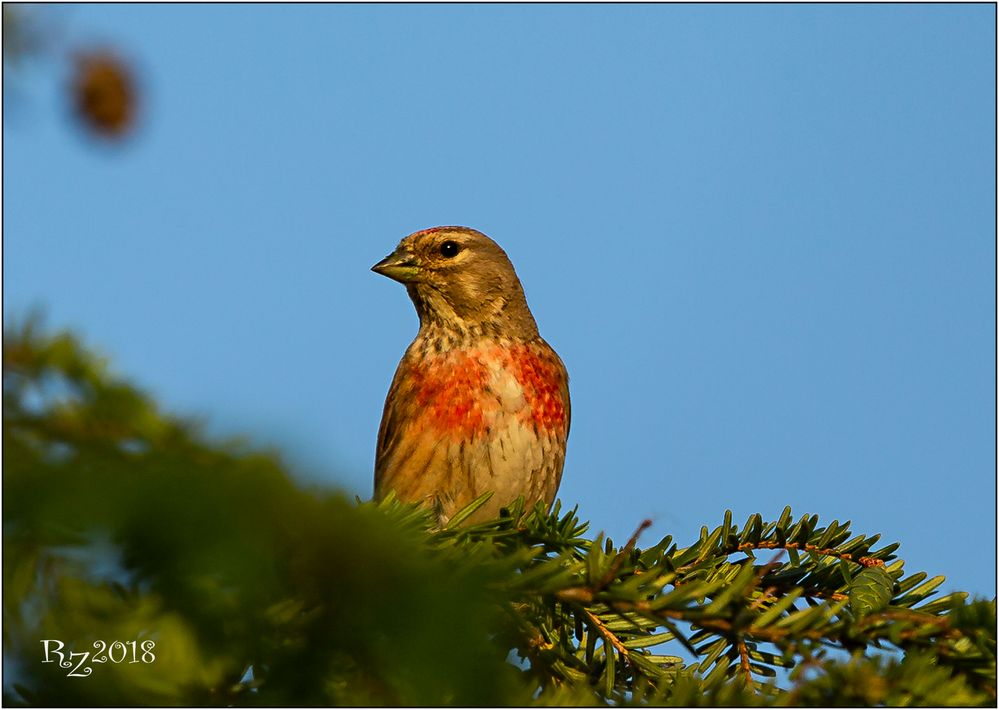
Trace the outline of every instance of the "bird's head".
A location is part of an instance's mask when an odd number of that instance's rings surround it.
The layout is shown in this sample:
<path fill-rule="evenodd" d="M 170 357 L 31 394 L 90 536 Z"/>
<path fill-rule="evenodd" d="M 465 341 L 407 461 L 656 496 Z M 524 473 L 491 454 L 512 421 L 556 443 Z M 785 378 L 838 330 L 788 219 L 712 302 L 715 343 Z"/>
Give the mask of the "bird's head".
<path fill-rule="evenodd" d="M 537 335 L 537 327 L 527 305 L 522 286 L 506 253 L 490 238 L 476 230 L 464 227 L 448 226 L 428 229 L 413 233 L 402 240 L 393 253 L 372 267 L 373 271 L 405 284 L 418 313 L 422 327 L 440 327 L 454 332 L 501 335 L 517 339 L 529 339 Z"/>

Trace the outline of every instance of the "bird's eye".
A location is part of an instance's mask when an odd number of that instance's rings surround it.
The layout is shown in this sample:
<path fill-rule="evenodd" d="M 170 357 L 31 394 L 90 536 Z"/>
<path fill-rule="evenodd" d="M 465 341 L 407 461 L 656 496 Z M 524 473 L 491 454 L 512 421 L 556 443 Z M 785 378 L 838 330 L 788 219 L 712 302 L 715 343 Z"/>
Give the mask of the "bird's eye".
<path fill-rule="evenodd" d="M 456 241 L 449 240 L 442 243 L 439 248 L 440 254 L 446 258 L 451 258 L 457 255 L 460 250 L 460 247 Z"/>

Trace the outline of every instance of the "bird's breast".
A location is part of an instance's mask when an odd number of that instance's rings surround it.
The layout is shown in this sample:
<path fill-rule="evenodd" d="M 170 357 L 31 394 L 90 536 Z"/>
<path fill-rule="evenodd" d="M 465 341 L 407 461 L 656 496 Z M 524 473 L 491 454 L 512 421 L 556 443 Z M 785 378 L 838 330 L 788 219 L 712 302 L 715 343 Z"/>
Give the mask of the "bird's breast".
<path fill-rule="evenodd" d="M 546 345 L 538 343 L 522 343 L 507 345 L 491 343 L 431 354 L 417 347 L 410 350 L 401 365 L 407 372 L 397 380 L 412 390 L 408 394 L 417 407 L 411 422 L 417 429 L 431 429 L 460 441 L 488 435 L 497 426 L 511 423 L 510 416 L 541 433 L 565 436 L 567 427 L 567 402 L 562 401 L 565 390 L 564 371 L 557 357 Z"/>

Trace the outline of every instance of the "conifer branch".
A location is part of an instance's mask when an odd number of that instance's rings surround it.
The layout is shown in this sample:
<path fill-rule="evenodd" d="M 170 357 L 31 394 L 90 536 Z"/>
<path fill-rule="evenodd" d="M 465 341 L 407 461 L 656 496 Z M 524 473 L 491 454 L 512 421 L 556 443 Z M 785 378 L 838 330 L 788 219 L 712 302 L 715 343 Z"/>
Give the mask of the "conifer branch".
<path fill-rule="evenodd" d="M 424 510 L 389 499 L 375 505 L 299 488 L 278 459 L 237 444 L 211 442 L 188 422 L 163 414 L 151 399 L 109 372 L 106 364 L 67 334 L 48 337 L 30 325 L 4 334 L 5 650 L 23 672 L 4 698 L 7 704 L 70 705 L 523 705 L 527 704 L 822 705 L 994 705 L 996 697 L 996 601 L 970 599 L 963 592 L 934 597 L 944 578 L 905 572 L 894 543 L 877 549 L 879 535 L 853 534 L 849 522 L 821 524 L 816 514 L 794 518 L 788 506 L 772 521 L 754 513 L 740 528 L 726 510 L 721 523 L 682 548 L 669 536 L 643 549 L 638 545 L 646 520 L 620 549 L 602 535 L 592 536 L 576 510 L 528 508 L 513 500 L 500 518 L 468 525 L 469 511 L 456 513 L 453 525 L 438 530 Z M 52 664 L 37 663 L 37 638 L 106 638 L 153 633 L 166 652 L 155 669 L 155 684 L 134 667 L 126 678 L 100 666 L 83 685 Z M 82 562 L 108 548 L 121 568 L 117 577 L 100 579 Z M 894 658 L 866 652 L 875 648 L 900 651 Z M 764 564 L 753 553 L 780 550 Z M 56 381 L 59 397 L 45 397 Z"/>

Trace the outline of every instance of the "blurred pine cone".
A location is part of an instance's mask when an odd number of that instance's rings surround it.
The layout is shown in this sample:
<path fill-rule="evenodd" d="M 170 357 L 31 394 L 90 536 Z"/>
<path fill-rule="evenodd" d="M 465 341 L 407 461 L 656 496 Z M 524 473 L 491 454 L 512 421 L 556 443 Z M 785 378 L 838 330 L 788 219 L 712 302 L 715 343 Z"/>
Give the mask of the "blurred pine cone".
<path fill-rule="evenodd" d="M 131 70 L 122 60 L 106 51 L 78 54 L 75 60 L 75 73 L 72 84 L 72 94 L 75 110 L 82 123 L 93 132 L 108 138 L 121 138 L 134 126 L 136 110 L 136 94 L 134 77 Z"/>

